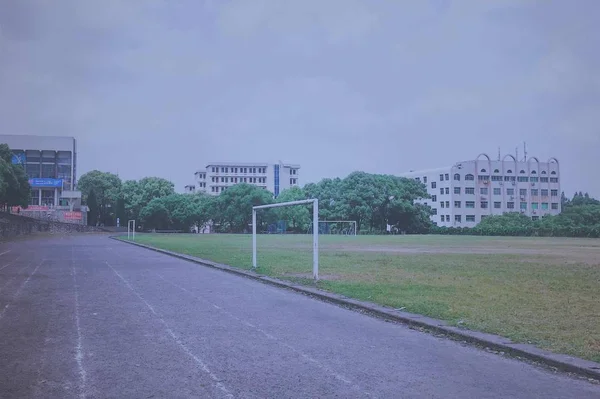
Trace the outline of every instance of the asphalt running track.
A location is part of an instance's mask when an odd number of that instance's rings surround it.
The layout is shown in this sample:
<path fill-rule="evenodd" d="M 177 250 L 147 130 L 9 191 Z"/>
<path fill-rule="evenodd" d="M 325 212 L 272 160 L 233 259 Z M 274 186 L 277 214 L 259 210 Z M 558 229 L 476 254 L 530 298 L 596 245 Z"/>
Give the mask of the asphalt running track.
<path fill-rule="evenodd" d="M 518 361 L 363 315 L 295 293 L 112 240 L 102 235 L 82 235 L 24 240 L 0 245 L 0 398 L 393 398 L 600 398 L 600 385 L 552 372 Z"/>

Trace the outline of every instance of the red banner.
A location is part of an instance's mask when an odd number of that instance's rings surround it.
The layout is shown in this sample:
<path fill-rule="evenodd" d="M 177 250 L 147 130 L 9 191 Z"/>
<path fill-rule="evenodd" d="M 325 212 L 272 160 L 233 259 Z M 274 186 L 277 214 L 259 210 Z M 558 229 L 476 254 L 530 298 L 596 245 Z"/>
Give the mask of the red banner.
<path fill-rule="evenodd" d="M 64 219 L 67 220 L 81 220 L 82 218 L 82 212 L 65 212 L 64 215 Z"/>

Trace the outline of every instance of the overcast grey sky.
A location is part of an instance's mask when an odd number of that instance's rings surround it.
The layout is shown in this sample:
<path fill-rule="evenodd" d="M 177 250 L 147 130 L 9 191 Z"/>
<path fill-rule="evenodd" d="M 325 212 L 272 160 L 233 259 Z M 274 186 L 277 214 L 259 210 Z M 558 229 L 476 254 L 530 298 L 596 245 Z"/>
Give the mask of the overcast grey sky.
<path fill-rule="evenodd" d="M 0 132 L 10 134 L 73 135 L 79 142 L 79 174 L 94 169 L 116 172 L 125 179 L 154 175 L 171 179 L 179 190 L 193 181 L 193 172 L 210 161 L 281 161 L 301 164 L 301 183 L 316 181 L 324 177 L 342 177 L 355 170 L 393 174 L 415 169 L 445 166 L 486 152 L 495 157 L 499 145 L 505 154 L 526 141 L 530 154 L 544 160 L 555 155 L 561 162 L 563 189 L 569 194 L 580 189 L 600 197 L 600 34 L 599 29 L 600 1 L 436 0 L 427 1 L 369 0 L 0 0 Z"/>

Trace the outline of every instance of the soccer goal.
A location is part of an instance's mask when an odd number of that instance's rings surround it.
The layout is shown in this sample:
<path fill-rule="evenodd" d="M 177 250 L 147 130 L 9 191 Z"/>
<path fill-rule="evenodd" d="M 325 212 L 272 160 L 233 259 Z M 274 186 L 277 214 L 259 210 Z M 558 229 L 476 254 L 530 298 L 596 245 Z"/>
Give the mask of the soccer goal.
<path fill-rule="evenodd" d="M 136 221 L 134 220 L 128 220 L 127 231 L 127 238 L 135 240 Z"/>
<path fill-rule="evenodd" d="M 331 220 L 329 221 L 318 221 L 318 233 L 321 235 L 342 235 L 357 236 L 357 222 L 350 220 Z M 311 223 L 307 229 L 307 233 L 311 234 L 313 230 L 313 224 Z"/>
<path fill-rule="evenodd" d="M 263 209 L 312 204 L 313 206 L 313 225 L 318 225 L 318 199 L 310 199 L 306 200 L 302 200 L 271 204 L 258 206 L 254 206 L 252 212 L 252 251 L 253 269 L 256 269 L 258 265 L 257 260 L 257 211 Z M 318 280 L 319 257 L 318 256 L 318 229 L 315 229 L 312 234 L 313 238 L 313 276 L 314 280 Z"/>

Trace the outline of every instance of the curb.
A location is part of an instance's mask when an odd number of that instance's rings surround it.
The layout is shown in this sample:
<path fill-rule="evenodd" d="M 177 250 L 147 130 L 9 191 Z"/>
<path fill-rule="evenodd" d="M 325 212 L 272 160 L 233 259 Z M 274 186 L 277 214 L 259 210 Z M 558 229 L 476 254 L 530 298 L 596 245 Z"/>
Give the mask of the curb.
<path fill-rule="evenodd" d="M 249 271 L 183 254 L 130 241 L 122 240 L 115 236 L 110 236 L 109 238 L 128 244 L 137 246 L 205 266 L 259 281 L 277 287 L 289 289 L 305 295 L 315 297 L 324 301 L 352 309 L 391 321 L 399 322 L 408 326 L 426 329 L 432 332 L 442 334 L 490 349 L 497 352 L 502 352 L 543 364 L 547 366 L 593 379 L 600 380 L 600 363 L 590 361 L 567 355 L 558 354 L 537 348 L 533 345 L 516 343 L 507 338 L 496 335 L 463 329 L 449 325 L 443 321 L 424 316 L 396 310 L 372 303 L 357 300 L 333 293 L 314 288 L 298 285 Z"/>

